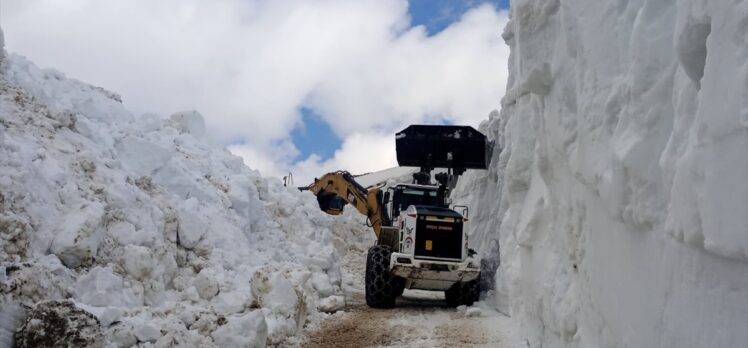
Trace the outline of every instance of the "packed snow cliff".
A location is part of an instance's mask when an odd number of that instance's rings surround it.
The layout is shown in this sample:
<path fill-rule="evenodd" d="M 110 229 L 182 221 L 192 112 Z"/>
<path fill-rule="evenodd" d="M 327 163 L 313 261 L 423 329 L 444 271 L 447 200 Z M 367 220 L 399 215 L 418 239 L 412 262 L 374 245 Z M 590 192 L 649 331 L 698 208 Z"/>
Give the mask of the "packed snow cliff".
<path fill-rule="evenodd" d="M 259 346 L 290 343 L 301 327 L 318 322 L 318 311 L 334 311 L 342 305 L 338 253 L 333 244 L 353 228 L 365 228 L 346 218 L 333 219 L 320 211 L 313 196 L 282 185 L 279 180 L 266 179 L 244 165 L 242 160 L 206 139 L 204 120 L 195 112 L 178 112 L 165 120 L 153 115 L 135 116 L 122 106 L 119 95 L 69 78 L 54 70 L 40 70 L 25 58 L 4 52 L 0 62 L 0 346 L 9 346 L 16 337 L 18 345 L 57 344 L 65 337 L 81 345 L 125 347 L 143 343 L 158 346 Z"/>
<path fill-rule="evenodd" d="M 748 0 L 716 1 L 697 0 L 659 1 L 634 0 L 598 1 L 512 0 L 511 20 L 502 35 L 511 48 L 508 85 L 500 113 L 493 113 L 481 129 L 497 142 L 489 171 L 466 174 L 454 196 L 472 202 L 471 239 L 480 244 L 484 255 L 501 261 L 495 281 L 496 305 L 521 322 L 528 345 L 532 347 L 747 347 L 748 339 Z"/>

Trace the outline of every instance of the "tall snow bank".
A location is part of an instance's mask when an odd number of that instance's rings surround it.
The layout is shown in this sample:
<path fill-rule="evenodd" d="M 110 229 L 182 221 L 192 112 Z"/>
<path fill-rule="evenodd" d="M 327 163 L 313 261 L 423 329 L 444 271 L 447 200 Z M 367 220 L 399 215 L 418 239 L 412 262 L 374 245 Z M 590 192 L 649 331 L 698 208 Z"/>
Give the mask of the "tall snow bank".
<path fill-rule="evenodd" d="M 72 299 L 78 307 L 96 316 L 107 344 L 122 346 L 143 343 L 206 346 L 281 344 L 318 318 L 317 305 L 329 311 L 329 297 L 341 295 L 340 262 L 334 243 L 348 226 L 320 212 L 314 196 L 283 187 L 279 180 L 268 180 L 243 165 L 242 160 L 204 138 L 205 122 L 197 112 L 180 112 L 165 120 L 154 116 L 133 117 L 114 93 L 70 79 L 55 70 L 41 70 L 22 57 L 10 54 L 0 64 L 0 231 L 0 346 L 10 345 L 10 335 L 21 322 L 26 308 L 34 308 L 39 301 Z"/>
<path fill-rule="evenodd" d="M 0 26 L 0 59 L 4 58 L 5 54 L 4 47 L 4 34 L 2 29 Z"/>
<path fill-rule="evenodd" d="M 561 347 L 746 347 L 748 342 L 748 106 L 748 1 L 564 1 L 513 0 L 510 21 L 502 35 L 511 48 L 508 86 L 501 113 L 493 113 L 481 127 L 497 143 L 489 172 L 468 173 L 454 195 L 471 202 L 474 214 L 471 220 L 472 240 L 480 242 L 483 253 L 490 258 L 500 253 L 495 292 L 497 306 L 522 321 L 530 347 Z"/>

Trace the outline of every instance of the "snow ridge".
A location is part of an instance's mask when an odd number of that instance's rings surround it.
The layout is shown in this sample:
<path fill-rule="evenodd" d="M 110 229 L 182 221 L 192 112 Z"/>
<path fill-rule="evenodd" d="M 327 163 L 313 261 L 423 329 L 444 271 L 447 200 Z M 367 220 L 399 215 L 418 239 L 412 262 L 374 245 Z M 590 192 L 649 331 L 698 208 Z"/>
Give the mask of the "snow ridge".
<path fill-rule="evenodd" d="M 269 344 L 291 344 L 298 331 L 319 321 L 318 303 L 327 311 L 336 311 L 341 292 L 339 254 L 332 244 L 351 228 L 352 221 L 331 218 L 320 211 L 313 196 L 283 187 L 279 180 L 266 179 L 244 165 L 241 159 L 206 139 L 203 117 L 193 111 L 177 113 L 165 120 L 153 115 L 134 116 L 122 106 L 119 95 L 66 77 L 62 73 L 49 69 L 40 70 L 25 58 L 10 53 L 0 63 L 0 283 L 0 346 L 11 345 L 13 332 L 39 301 L 72 299 L 78 307 L 96 316 L 101 326 L 103 344 L 122 346 L 149 343 L 159 346 L 262 346 Z"/>
<path fill-rule="evenodd" d="M 489 172 L 466 173 L 454 195 L 472 202 L 471 239 L 479 242 L 485 256 L 500 260 L 495 283 L 496 306 L 520 320 L 530 347 L 662 347 L 748 346 L 748 184 L 748 97 L 748 0 L 727 2 L 699 0 L 574 2 L 519 0 L 512 2 L 511 20 L 502 35 L 511 48 L 509 83 L 500 113 L 492 113 L 481 129 L 497 142 Z"/>

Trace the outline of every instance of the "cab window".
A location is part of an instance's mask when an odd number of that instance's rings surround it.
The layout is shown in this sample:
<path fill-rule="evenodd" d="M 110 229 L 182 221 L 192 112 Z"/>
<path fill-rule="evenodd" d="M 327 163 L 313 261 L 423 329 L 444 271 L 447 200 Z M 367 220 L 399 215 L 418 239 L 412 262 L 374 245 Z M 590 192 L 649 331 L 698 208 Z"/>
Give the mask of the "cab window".
<path fill-rule="evenodd" d="M 393 220 L 399 216 L 401 211 L 407 209 L 408 206 L 413 205 L 440 205 L 437 201 L 437 191 L 433 190 L 421 190 L 409 188 L 404 188 L 400 189 L 396 189 L 393 196 L 392 215 Z"/>

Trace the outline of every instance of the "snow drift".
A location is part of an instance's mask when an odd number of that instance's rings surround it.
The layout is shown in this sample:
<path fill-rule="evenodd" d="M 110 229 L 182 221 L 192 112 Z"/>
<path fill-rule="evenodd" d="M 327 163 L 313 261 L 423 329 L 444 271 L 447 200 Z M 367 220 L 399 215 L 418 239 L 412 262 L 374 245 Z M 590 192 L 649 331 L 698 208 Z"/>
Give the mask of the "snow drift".
<path fill-rule="evenodd" d="M 511 48 L 508 85 L 500 113 L 492 113 L 480 128 L 497 142 L 489 172 L 467 173 L 454 195 L 472 202 L 471 239 L 479 242 L 485 256 L 501 258 L 496 278 L 496 305 L 520 321 L 530 347 L 748 347 L 748 104 L 748 1 L 683 0 L 679 1 L 603 1 L 513 0 L 510 21 L 502 35 Z"/>
<path fill-rule="evenodd" d="M 341 307 L 339 257 L 332 243 L 350 230 L 352 221 L 331 218 L 320 211 L 313 196 L 283 187 L 279 180 L 266 179 L 243 165 L 242 160 L 205 138 L 205 123 L 197 112 L 180 112 L 163 119 L 153 115 L 135 116 L 122 106 L 119 95 L 69 78 L 54 70 L 41 70 L 22 57 L 4 53 L 0 61 L 0 346 L 10 345 L 14 333 L 29 313 L 74 313 L 81 310 L 94 315 L 101 328 L 88 330 L 103 336 L 85 338 L 98 344 L 125 346 L 149 342 L 159 346 L 261 346 L 286 342 L 304 326 L 317 321 L 317 306 L 329 312 Z M 43 311 L 32 312 L 40 301 L 72 299 L 78 309 L 70 310 L 70 301 L 46 302 Z M 36 342 L 39 338 L 20 330 L 18 342 Z M 91 321 L 65 320 L 67 326 Z M 38 332 L 39 321 L 25 324 Z"/>

